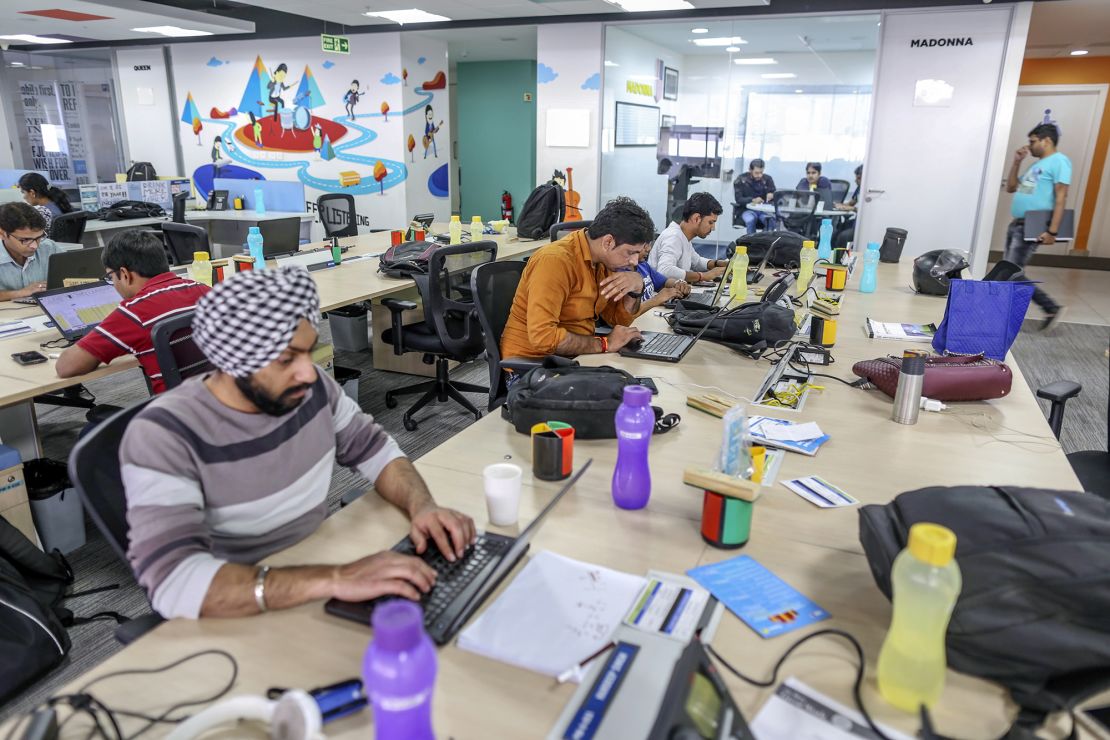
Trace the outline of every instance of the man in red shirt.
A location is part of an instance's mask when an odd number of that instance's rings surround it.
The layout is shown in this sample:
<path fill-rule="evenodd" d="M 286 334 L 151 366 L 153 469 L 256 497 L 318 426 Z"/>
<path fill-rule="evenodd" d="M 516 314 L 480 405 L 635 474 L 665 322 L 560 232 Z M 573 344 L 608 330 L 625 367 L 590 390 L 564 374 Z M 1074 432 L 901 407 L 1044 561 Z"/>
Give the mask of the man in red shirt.
<path fill-rule="evenodd" d="M 181 278 L 170 272 L 166 254 L 160 241 L 152 234 L 135 229 L 116 234 L 104 250 L 102 261 L 114 286 L 123 299 L 119 306 L 76 344 L 63 352 L 56 363 L 57 375 L 63 378 L 82 375 L 125 354 L 135 355 L 148 379 L 154 395 L 164 391 L 165 387 L 153 348 L 151 330 L 159 320 L 193 309 L 196 303 L 209 289 L 205 285 Z"/>

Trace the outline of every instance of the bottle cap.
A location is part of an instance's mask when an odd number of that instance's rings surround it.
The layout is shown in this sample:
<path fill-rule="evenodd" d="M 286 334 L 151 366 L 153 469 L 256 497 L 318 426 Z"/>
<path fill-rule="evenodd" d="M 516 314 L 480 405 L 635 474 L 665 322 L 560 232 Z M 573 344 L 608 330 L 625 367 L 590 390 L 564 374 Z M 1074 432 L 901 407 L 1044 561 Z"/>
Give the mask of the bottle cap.
<path fill-rule="evenodd" d="M 248 234 L 256 234 L 256 233 L 260 234 L 260 228 L 257 226 L 251 226 L 250 225 Z"/>
<path fill-rule="evenodd" d="M 481 217 L 476 215 L 477 216 L 472 216 L 472 220 L 471 218 L 472 223 L 476 222 L 481 223 L 482 221 Z"/>
<path fill-rule="evenodd" d="M 937 524 L 929 523 L 917 523 L 910 528 L 908 548 L 913 556 L 919 560 L 930 565 L 938 567 L 946 566 L 953 559 L 957 541 L 956 535 L 948 528 Z"/>
<path fill-rule="evenodd" d="M 816 245 L 814 241 L 810 240 L 804 240 L 803 243 L 803 248 L 815 249 Z"/>
<path fill-rule="evenodd" d="M 452 215 L 451 218 L 451 222 L 459 222 L 461 218 L 457 215 Z"/>
<path fill-rule="evenodd" d="M 423 632 L 423 615 L 421 607 L 416 603 L 401 599 L 391 599 L 375 608 L 370 621 L 373 629 L 373 641 L 385 650 L 398 652 L 412 649 L 417 645 Z"/>
<path fill-rule="evenodd" d="M 195 251 L 193 254 L 193 261 L 207 261 L 210 257 L 209 252 L 205 251 Z"/>
<path fill-rule="evenodd" d="M 624 386 L 623 393 L 623 403 L 632 406 L 649 406 L 652 397 L 651 390 L 645 386 L 637 385 Z"/>
<path fill-rule="evenodd" d="M 867 246 L 868 251 L 869 250 L 879 250 L 881 245 L 877 242 L 869 242 Z"/>
<path fill-rule="evenodd" d="M 747 246 L 742 245 L 738 245 L 735 250 L 737 254 L 747 254 L 747 250 L 748 252 Z"/>

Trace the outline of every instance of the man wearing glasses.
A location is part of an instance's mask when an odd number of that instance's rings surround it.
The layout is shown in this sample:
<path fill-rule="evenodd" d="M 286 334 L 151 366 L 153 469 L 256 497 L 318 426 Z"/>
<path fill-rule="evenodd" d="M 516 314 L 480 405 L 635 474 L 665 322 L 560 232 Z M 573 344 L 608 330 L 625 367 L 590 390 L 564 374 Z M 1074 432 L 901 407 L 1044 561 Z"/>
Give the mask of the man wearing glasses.
<path fill-rule="evenodd" d="M 123 300 L 118 307 L 73 346 L 65 350 L 55 363 L 58 376 L 64 378 L 82 375 L 125 354 L 132 354 L 137 358 L 149 381 L 152 393 L 159 394 L 166 388 L 153 349 L 151 333 L 153 327 L 158 321 L 193 309 L 198 300 L 210 289 L 205 285 L 181 278 L 170 271 L 165 251 L 161 242 L 151 234 L 135 228 L 116 234 L 105 248 L 102 257 L 107 276 Z"/>
<path fill-rule="evenodd" d="M 46 288 L 47 270 L 50 255 L 59 251 L 59 247 L 46 236 L 45 219 L 35 208 L 23 202 L 9 202 L 0 207 L 0 238 L 4 246 L 0 253 L 0 301 L 4 301 L 27 297 Z"/>

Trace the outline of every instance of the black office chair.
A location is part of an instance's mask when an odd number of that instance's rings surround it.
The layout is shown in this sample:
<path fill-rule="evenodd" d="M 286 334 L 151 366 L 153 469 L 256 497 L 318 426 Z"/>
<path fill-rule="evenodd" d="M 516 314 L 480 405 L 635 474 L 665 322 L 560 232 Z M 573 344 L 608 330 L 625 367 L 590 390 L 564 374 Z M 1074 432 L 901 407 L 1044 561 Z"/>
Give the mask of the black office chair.
<path fill-rule="evenodd" d="M 845 201 L 851 188 L 851 184 L 848 180 L 835 179 L 831 179 L 831 194 L 833 203 L 839 203 Z"/>
<path fill-rule="evenodd" d="M 820 201 L 818 192 L 806 190 L 780 190 L 775 192 L 773 202 L 776 218 L 782 229 L 809 236 L 815 232 L 814 215 Z"/>
<path fill-rule="evenodd" d="M 318 213 L 327 238 L 358 236 L 357 219 L 354 197 L 350 194 L 336 193 L 330 193 L 319 196 L 317 202 Z"/>
<path fill-rule="evenodd" d="M 90 214 L 85 211 L 72 211 L 55 217 L 52 222 L 50 230 L 50 237 L 54 242 L 73 243 L 81 243 Z"/>
<path fill-rule="evenodd" d="M 1110 500 L 1110 450 L 1100 450 L 1078 451 L 1067 454 L 1067 458 L 1084 490 Z M 1037 397 L 1050 401 L 1049 424 L 1056 438 L 1060 438 L 1065 408 L 1067 401 L 1078 396 L 1083 389 L 1079 383 L 1064 380 L 1054 382 L 1036 390 Z M 1110 393 L 1108 393 L 1108 401 L 1107 434 L 1110 441 Z"/>
<path fill-rule="evenodd" d="M 78 441 L 70 455 L 68 466 L 69 476 L 88 514 L 118 557 L 127 563 L 128 531 L 126 499 L 118 459 L 118 449 L 127 425 L 149 403 L 149 399 L 119 411 L 99 424 Z M 128 644 L 164 620 L 159 614 L 153 612 L 124 623 L 115 630 L 116 638 L 123 644 Z"/>
<path fill-rule="evenodd" d="M 160 224 L 172 266 L 188 265 L 192 263 L 194 252 L 201 251 L 210 252 L 209 240 L 207 231 L 200 227 L 192 225 L 172 222 L 164 222 Z"/>
<path fill-rule="evenodd" d="M 193 340 L 192 320 L 195 312 L 190 311 L 158 321 L 153 327 L 151 333 L 154 352 L 167 391 L 179 386 L 185 379 L 208 372 L 213 366 Z"/>
<path fill-rule="evenodd" d="M 180 224 L 185 224 L 185 202 L 189 196 L 188 191 L 175 194 L 172 198 L 172 222 Z"/>
<path fill-rule="evenodd" d="M 453 399 L 480 419 L 482 413 L 459 392 L 489 393 L 489 388 L 451 381 L 448 374 L 449 361 L 467 362 L 480 356 L 486 347 L 474 302 L 461 300 L 471 288 L 471 274 L 478 265 L 496 260 L 497 244 L 491 240 L 474 242 L 437 248 L 432 254 L 427 275 L 414 275 L 423 302 L 424 320 L 416 324 L 402 326 L 402 311 L 417 309 L 413 301 L 386 299 L 381 302 L 392 312 L 392 328 L 382 333 L 382 340 L 393 347 L 395 356 L 409 352 L 421 352 L 425 363 L 436 365 L 436 379 L 390 391 L 385 394 L 386 407 L 396 408 L 398 396 L 423 393 L 422 397 L 404 414 L 403 423 L 407 430 L 413 431 L 418 427 L 413 415 L 434 399 L 443 402 Z"/>
<path fill-rule="evenodd" d="M 500 354 L 500 341 L 525 265 L 522 261 L 502 261 L 484 264 L 477 267 L 471 275 L 471 293 L 478 297 L 475 306 L 483 332 L 490 377 L 489 400 L 487 409 L 491 411 L 503 405 L 507 396 L 505 369 L 522 373 L 541 364 L 539 360 L 532 361 L 519 359 L 503 360 Z"/>
<path fill-rule="evenodd" d="M 550 228 L 549 233 L 550 241 L 555 241 L 574 231 L 589 227 L 592 223 L 592 219 L 580 221 L 560 222 L 555 224 Z"/>

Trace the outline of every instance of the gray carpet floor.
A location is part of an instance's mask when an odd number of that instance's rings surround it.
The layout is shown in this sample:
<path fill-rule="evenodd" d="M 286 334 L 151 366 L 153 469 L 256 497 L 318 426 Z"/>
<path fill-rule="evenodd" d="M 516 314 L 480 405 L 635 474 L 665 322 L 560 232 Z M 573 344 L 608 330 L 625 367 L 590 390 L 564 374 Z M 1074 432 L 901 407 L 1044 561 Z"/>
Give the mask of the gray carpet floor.
<path fill-rule="evenodd" d="M 1084 385 L 1083 393 L 1068 404 L 1063 436 L 1064 450 L 1107 449 L 1107 425 L 1108 361 L 1104 354 L 1110 339 L 1110 327 L 1062 323 L 1049 335 L 1038 334 L 1031 322 L 1015 342 L 1014 353 L 1032 389 L 1059 379 L 1075 379 Z M 360 404 L 387 428 L 410 457 L 417 458 L 474 422 L 474 417 L 454 403 L 429 405 L 418 415 L 419 429 L 408 433 L 400 422 L 403 412 L 417 397 L 403 398 L 398 409 L 386 409 L 383 392 L 419 381 L 415 377 L 373 370 L 369 353 L 339 353 L 335 356 L 338 365 L 362 370 L 359 386 Z M 87 525 L 88 543 L 68 556 L 77 576 L 73 592 L 119 583 L 117 590 L 72 600 L 66 604 L 79 615 L 111 610 L 133 617 L 148 612 L 148 604 L 126 565 L 115 556 L 92 524 Z M 0 709 L 0 720 L 33 707 L 55 693 L 63 685 L 119 651 L 112 622 L 97 622 L 72 628 L 73 649 L 62 665 Z M 46 455 L 57 459 L 66 459 L 84 422 L 81 410 L 38 406 L 39 419 Z M 100 403 L 128 405 L 146 397 L 146 389 L 138 369 L 88 384 Z M 346 500 L 368 489 L 367 481 L 344 468 L 334 469 L 328 503 L 332 512 Z M 454 379 L 485 385 L 487 380 L 485 363 L 480 361 L 458 368 L 451 374 Z M 469 394 L 473 403 L 483 409 L 486 397 Z M 330 336 L 324 322 L 322 336 L 326 342 Z"/>

